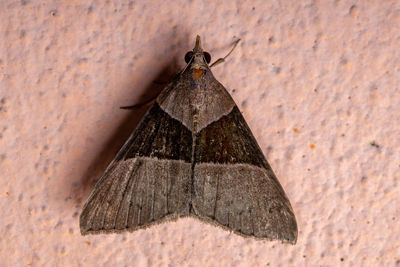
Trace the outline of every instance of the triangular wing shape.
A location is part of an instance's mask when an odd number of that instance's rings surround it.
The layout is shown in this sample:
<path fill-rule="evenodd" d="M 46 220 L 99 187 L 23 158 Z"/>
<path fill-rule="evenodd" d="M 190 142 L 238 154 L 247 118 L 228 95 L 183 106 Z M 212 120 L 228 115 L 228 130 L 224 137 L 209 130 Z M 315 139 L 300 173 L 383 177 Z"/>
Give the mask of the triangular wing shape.
<path fill-rule="evenodd" d="M 289 242 L 295 243 L 297 238 L 297 227 L 295 217 L 289 201 L 271 168 L 265 159 L 259 147 L 248 126 L 236 105 L 230 113 L 213 122 L 196 134 L 195 144 L 195 152 L 193 212 L 199 218 L 226 228 L 243 235 L 269 239 L 277 239 Z"/>
<path fill-rule="evenodd" d="M 268 239 L 276 239 L 295 243 L 297 238 L 297 225 L 290 203 L 235 103 L 227 91 L 213 76 L 208 66 L 198 37 L 187 66 L 177 79 L 162 92 L 99 181 L 84 207 L 80 219 L 81 234 L 130 230 L 134 230 L 167 220 L 190 215 L 246 236 Z"/>
<path fill-rule="evenodd" d="M 104 232 L 112 232 L 122 230 L 133 230 L 181 216 L 188 215 L 191 184 L 192 133 L 180 122 L 172 118 L 160 108 L 158 104 L 154 103 L 126 143 L 122 148 L 99 181 L 86 203 L 80 217 L 81 234 Z"/>

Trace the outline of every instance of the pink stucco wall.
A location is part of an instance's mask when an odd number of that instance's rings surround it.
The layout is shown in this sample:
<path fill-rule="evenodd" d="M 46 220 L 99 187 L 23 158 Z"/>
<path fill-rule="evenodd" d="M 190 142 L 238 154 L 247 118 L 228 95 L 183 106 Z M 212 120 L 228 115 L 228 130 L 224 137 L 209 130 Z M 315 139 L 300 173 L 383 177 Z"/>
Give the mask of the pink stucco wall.
<path fill-rule="evenodd" d="M 400 5 L 398 1 L 90 1 L 66 1 L 2 0 L 0 6 L 0 266 L 7 266 L 259 266 L 400 266 Z M 196 33 L 202 36 L 203 46 L 215 59 L 225 54 L 238 36 L 242 41 L 226 63 L 213 68 L 214 75 L 232 94 L 290 199 L 296 215 L 299 229 L 298 243 L 294 245 L 247 239 L 192 219 L 183 219 L 130 233 L 115 235 L 80 236 L 78 220 L 80 211 L 94 184 L 135 126 L 145 111 L 123 111 L 118 107 L 134 104 L 158 94 L 160 87 L 153 81 L 166 81 L 184 65 L 183 57 L 186 51 L 192 49 Z"/>

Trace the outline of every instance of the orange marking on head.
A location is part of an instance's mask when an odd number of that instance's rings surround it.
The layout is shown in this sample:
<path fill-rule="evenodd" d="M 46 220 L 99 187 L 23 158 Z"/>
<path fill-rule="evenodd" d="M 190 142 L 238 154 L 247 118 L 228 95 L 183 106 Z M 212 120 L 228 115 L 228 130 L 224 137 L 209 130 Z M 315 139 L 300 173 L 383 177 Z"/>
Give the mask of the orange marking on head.
<path fill-rule="evenodd" d="M 196 80 L 202 77 L 204 73 L 204 70 L 200 69 L 195 69 L 193 70 L 193 74 L 192 74 L 194 79 L 196 79 Z"/>

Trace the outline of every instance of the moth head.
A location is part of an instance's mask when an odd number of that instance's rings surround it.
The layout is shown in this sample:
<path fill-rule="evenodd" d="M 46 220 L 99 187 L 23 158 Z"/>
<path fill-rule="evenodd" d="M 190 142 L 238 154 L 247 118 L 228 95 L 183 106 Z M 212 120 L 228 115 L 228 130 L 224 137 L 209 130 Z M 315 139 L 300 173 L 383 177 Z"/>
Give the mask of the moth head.
<path fill-rule="evenodd" d="M 203 50 L 201 46 L 200 36 L 197 35 L 196 42 L 195 46 L 193 50 L 186 53 L 185 58 L 185 62 L 189 64 L 191 61 L 194 66 L 199 65 L 197 66 L 205 65 L 209 64 L 211 60 L 211 56 L 208 52 L 204 51 Z"/>

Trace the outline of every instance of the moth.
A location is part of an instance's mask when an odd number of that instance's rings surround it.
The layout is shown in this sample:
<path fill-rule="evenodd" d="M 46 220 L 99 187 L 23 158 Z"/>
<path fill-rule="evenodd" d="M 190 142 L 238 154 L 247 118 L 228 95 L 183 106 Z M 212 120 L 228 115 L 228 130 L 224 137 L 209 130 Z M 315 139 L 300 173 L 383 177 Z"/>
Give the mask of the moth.
<path fill-rule="evenodd" d="M 186 66 L 170 84 L 161 92 L 138 125 L 99 180 L 84 206 L 80 219 L 80 228 L 82 235 L 126 231 L 132 231 L 182 217 L 191 216 L 241 235 L 270 240 L 278 240 L 295 244 L 297 237 L 297 225 L 291 204 L 233 99 L 224 87 L 214 77 L 210 69 L 210 54 L 202 49 L 199 35 L 197 37 L 194 49 L 185 55 Z"/>

